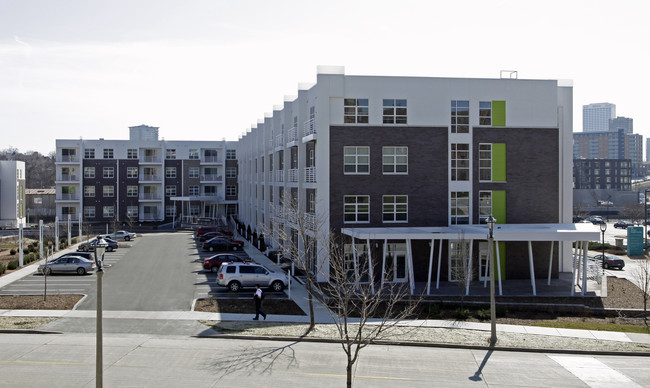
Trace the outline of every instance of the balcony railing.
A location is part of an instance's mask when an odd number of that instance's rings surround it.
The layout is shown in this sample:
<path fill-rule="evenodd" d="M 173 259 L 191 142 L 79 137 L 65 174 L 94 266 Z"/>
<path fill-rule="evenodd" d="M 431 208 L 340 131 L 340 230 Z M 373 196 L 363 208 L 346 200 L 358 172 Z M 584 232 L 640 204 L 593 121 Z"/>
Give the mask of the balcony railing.
<path fill-rule="evenodd" d="M 78 162 L 79 160 L 76 155 L 63 155 L 60 157 L 60 161 L 63 162 Z"/>
<path fill-rule="evenodd" d="M 298 169 L 289 169 L 288 172 L 288 182 L 298 182 Z"/>
<path fill-rule="evenodd" d="M 79 198 L 78 194 L 76 193 L 62 193 L 58 194 L 56 199 L 59 200 L 78 200 Z"/>
<path fill-rule="evenodd" d="M 284 182 L 284 171 L 282 170 L 279 170 L 275 171 L 275 182 Z"/>
<path fill-rule="evenodd" d="M 142 162 L 149 163 L 157 163 L 161 162 L 161 157 L 157 155 L 152 155 L 148 156 L 145 156 L 141 157 L 140 161 Z"/>
<path fill-rule="evenodd" d="M 201 181 L 221 182 L 222 180 L 223 182 L 223 178 L 221 175 L 211 174 L 205 174 L 201 176 Z"/>
<path fill-rule="evenodd" d="M 283 147 L 284 145 L 284 138 L 283 134 L 278 134 L 280 135 L 276 135 L 275 142 L 275 147 Z"/>
<path fill-rule="evenodd" d="M 314 214 L 312 213 L 306 213 L 304 214 L 305 226 L 310 230 L 315 230 L 316 226 L 316 219 Z"/>
<path fill-rule="evenodd" d="M 144 174 L 140 176 L 139 180 L 142 181 L 161 181 L 161 175 L 156 175 Z"/>
<path fill-rule="evenodd" d="M 139 219 L 139 220 L 144 221 L 155 221 L 160 220 L 160 217 L 156 214 L 143 214 Z"/>
<path fill-rule="evenodd" d="M 307 167 L 305 168 L 304 169 L 304 182 L 309 183 L 316 183 L 316 168 L 314 167 Z"/>
<path fill-rule="evenodd" d="M 75 174 L 62 174 L 58 176 L 57 180 L 60 181 L 79 181 L 79 176 Z"/>
<path fill-rule="evenodd" d="M 161 200 L 162 198 L 161 194 L 157 193 L 141 193 L 139 197 L 140 200 Z"/>
<path fill-rule="evenodd" d="M 316 134 L 316 130 L 315 119 L 311 119 L 307 121 L 306 121 L 303 126 L 303 137 Z"/>
<path fill-rule="evenodd" d="M 286 141 L 290 142 L 297 141 L 298 139 L 298 129 L 297 127 L 293 127 L 288 130 L 288 140 Z"/>
<path fill-rule="evenodd" d="M 222 161 L 222 159 L 220 157 L 216 156 L 204 156 L 202 162 L 207 163 L 221 163 Z"/>

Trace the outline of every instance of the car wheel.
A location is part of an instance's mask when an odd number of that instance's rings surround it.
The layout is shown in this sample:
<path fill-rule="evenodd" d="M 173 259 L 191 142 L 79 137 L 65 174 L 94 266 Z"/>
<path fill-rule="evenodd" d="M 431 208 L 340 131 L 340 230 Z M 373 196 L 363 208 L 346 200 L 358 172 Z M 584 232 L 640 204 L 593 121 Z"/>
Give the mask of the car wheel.
<path fill-rule="evenodd" d="M 212 246 L 211 246 L 207 249 L 211 252 L 213 252 L 214 251 L 214 247 Z"/>
<path fill-rule="evenodd" d="M 211 272 L 216 273 L 218 272 L 218 269 L 216 265 L 213 265 L 211 268 Z"/>
<path fill-rule="evenodd" d="M 603 267 L 606 269 L 609 269 L 609 264 L 605 263 L 604 265 L 603 263 Z"/>
<path fill-rule="evenodd" d="M 234 281 L 230 283 L 229 282 L 228 288 L 233 292 L 237 292 L 240 290 L 241 286 L 238 281 Z"/>
<path fill-rule="evenodd" d="M 51 275 L 52 274 L 52 270 L 51 268 L 47 268 L 44 270 L 44 274 L 47 276 Z"/>
<path fill-rule="evenodd" d="M 235 251 L 239 250 L 238 249 L 238 246 L 233 246 L 232 250 Z"/>
<path fill-rule="evenodd" d="M 88 246 L 84 246 L 83 248 L 82 246 L 82 251 L 84 252 L 88 252 L 89 250 Z"/>
<path fill-rule="evenodd" d="M 274 291 L 279 292 L 283 290 L 284 286 L 284 284 L 280 281 L 274 281 L 271 285 L 271 289 Z"/>
<path fill-rule="evenodd" d="M 125 241 L 130 241 L 130 237 L 129 236 L 125 236 L 124 240 L 125 238 Z"/>
<path fill-rule="evenodd" d="M 109 245 L 106 249 L 107 252 L 112 252 L 113 250 L 114 249 L 110 246 Z"/>
<path fill-rule="evenodd" d="M 83 267 L 81 267 L 76 270 L 78 271 L 76 271 L 78 275 L 85 275 L 86 271 Z"/>

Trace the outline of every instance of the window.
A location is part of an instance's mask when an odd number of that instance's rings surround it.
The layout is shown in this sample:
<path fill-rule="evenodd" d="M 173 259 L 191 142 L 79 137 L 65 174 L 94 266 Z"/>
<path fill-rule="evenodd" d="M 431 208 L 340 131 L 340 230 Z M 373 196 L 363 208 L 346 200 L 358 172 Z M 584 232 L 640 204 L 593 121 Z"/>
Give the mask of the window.
<path fill-rule="evenodd" d="M 127 178 L 138 178 L 138 168 L 136 167 L 127 167 Z"/>
<path fill-rule="evenodd" d="M 492 191 L 479 191 L 479 223 L 485 223 L 488 217 L 493 214 L 492 203 Z"/>
<path fill-rule="evenodd" d="M 226 170 L 226 178 L 236 178 L 237 176 L 237 171 L 236 167 L 227 167 Z"/>
<path fill-rule="evenodd" d="M 382 212 L 383 214 L 383 222 L 408 222 L 408 196 L 404 195 L 386 195 L 382 197 L 383 208 Z"/>
<path fill-rule="evenodd" d="M 137 197 L 138 195 L 138 186 L 134 185 L 130 185 L 128 186 L 127 187 L 127 197 Z"/>
<path fill-rule="evenodd" d="M 165 189 L 165 195 L 168 197 L 176 196 L 176 186 L 174 185 L 167 185 Z"/>
<path fill-rule="evenodd" d="M 492 101 L 480 101 L 479 104 L 479 125 L 486 126 L 490 126 L 492 123 Z"/>
<path fill-rule="evenodd" d="M 127 206 L 127 218 L 137 218 L 138 216 L 138 206 Z"/>
<path fill-rule="evenodd" d="M 235 160 L 236 158 L 236 150 L 234 149 L 227 149 L 226 152 L 226 159 L 231 160 Z"/>
<path fill-rule="evenodd" d="M 383 174 L 404 174 L 408 173 L 408 147 L 383 147 Z"/>
<path fill-rule="evenodd" d="M 344 222 L 360 222 L 369 223 L 369 196 L 344 196 Z"/>
<path fill-rule="evenodd" d="M 110 185 L 111 186 L 103 186 L 103 197 L 114 197 L 114 186 Z"/>
<path fill-rule="evenodd" d="M 199 196 L 200 190 L 198 185 L 190 185 L 188 188 L 188 195 L 191 196 Z"/>
<path fill-rule="evenodd" d="M 166 159 L 176 159 L 176 150 L 174 149 L 166 149 Z"/>
<path fill-rule="evenodd" d="M 198 160 L 199 158 L 199 150 L 197 149 L 190 149 L 189 152 L 189 159 L 192 160 Z"/>
<path fill-rule="evenodd" d="M 344 123 L 368 123 L 368 116 L 369 112 L 368 105 L 368 99 L 364 99 L 344 98 Z"/>
<path fill-rule="evenodd" d="M 190 216 L 199 216 L 199 205 L 190 205 L 189 212 L 190 210 Z"/>
<path fill-rule="evenodd" d="M 95 216 L 95 207 L 93 206 L 84 206 L 84 217 L 89 218 L 94 218 Z"/>
<path fill-rule="evenodd" d="M 114 178 L 114 167 L 103 167 L 103 178 Z"/>
<path fill-rule="evenodd" d="M 383 124 L 407 124 L 407 99 L 383 99 Z"/>
<path fill-rule="evenodd" d="M 95 178 L 95 167 L 84 167 L 84 178 Z"/>
<path fill-rule="evenodd" d="M 469 101 L 463 100 L 451 100 L 451 133 L 469 133 Z"/>
<path fill-rule="evenodd" d="M 85 149 L 84 152 L 84 158 L 87 159 L 94 159 L 95 157 L 95 149 Z"/>
<path fill-rule="evenodd" d="M 469 181 L 469 144 L 461 144 L 451 143 L 451 181 Z"/>
<path fill-rule="evenodd" d="M 165 208 L 165 217 L 174 217 L 176 213 L 175 212 L 175 206 L 173 205 L 167 205 Z"/>
<path fill-rule="evenodd" d="M 479 181 L 492 181 L 492 144 L 479 144 Z"/>
<path fill-rule="evenodd" d="M 365 146 L 358 147 L 354 146 L 345 146 L 344 149 L 344 174 L 369 174 L 369 147 Z"/>
<path fill-rule="evenodd" d="M 166 172 L 166 178 L 176 178 L 176 167 L 166 167 L 165 174 Z"/>
<path fill-rule="evenodd" d="M 199 178 L 199 167 L 189 167 L 188 176 L 190 178 Z"/>
<path fill-rule="evenodd" d="M 236 196 L 237 194 L 237 186 L 231 185 L 227 186 L 226 187 L 226 196 Z"/>
<path fill-rule="evenodd" d="M 469 224 L 469 212 L 470 208 L 469 199 L 469 192 L 451 192 L 451 199 L 450 203 L 451 209 L 451 224 Z"/>
<path fill-rule="evenodd" d="M 459 281 L 463 279 L 467 279 L 468 273 L 471 277 L 471 272 L 468 267 L 469 263 L 468 259 L 470 254 L 469 243 L 468 241 L 449 241 L 449 275 L 448 277 L 449 281 Z"/>
<path fill-rule="evenodd" d="M 138 150 L 136 149 L 127 149 L 127 159 L 138 159 Z"/>
<path fill-rule="evenodd" d="M 84 186 L 84 197 L 95 197 L 95 186 Z"/>
<path fill-rule="evenodd" d="M 114 206 L 103 206 L 103 217 L 107 218 L 111 218 L 114 217 Z"/>
<path fill-rule="evenodd" d="M 103 158 L 106 159 L 113 159 L 114 155 L 114 151 L 112 148 L 108 148 L 103 150 Z"/>

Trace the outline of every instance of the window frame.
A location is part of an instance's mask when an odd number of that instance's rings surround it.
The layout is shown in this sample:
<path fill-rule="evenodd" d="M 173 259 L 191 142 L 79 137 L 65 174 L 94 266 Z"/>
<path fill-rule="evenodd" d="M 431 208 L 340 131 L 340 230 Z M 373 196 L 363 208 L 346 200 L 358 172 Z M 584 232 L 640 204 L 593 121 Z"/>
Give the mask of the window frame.
<path fill-rule="evenodd" d="M 450 194 L 450 218 L 449 223 L 452 225 L 464 225 L 470 223 L 471 208 L 470 199 L 470 193 L 465 191 L 451 191 Z M 466 210 L 466 215 L 459 215 L 459 210 Z M 463 206 L 461 208 L 459 205 L 460 200 L 463 202 Z M 462 197 L 459 197 L 459 193 L 463 195 Z M 467 221 L 465 222 L 458 222 L 460 221 Z"/>
<path fill-rule="evenodd" d="M 199 178 L 200 176 L 200 168 L 198 167 L 189 167 L 188 170 L 188 179 L 192 179 Z"/>
<path fill-rule="evenodd" d="M 84 167 L 84 178 L 89 179 L 94 179 L 95 177 L 95 167 L 93 166 L 89 166 L 91 167 Z"/>
<path fill-rule="evenodd" d="M 343 155 L 343 168 L 344 175 L 370 175 L 370 146 L 344 146 Z M 359 151 L 362 150 L 367 150 L 367 154 L 360 154 Z M 367 171 L 360 171 L 360 167 L 365 167 L 363 166 L 367 167 Z M 347 167 L 352 167 L 355 171 L 347 171 Z M 365 158 L 368 160 L 364 162 L 359 162 L 361 158 Z M 354 153 L 347 153 L 347 151 L 354 151 Z M 350 161 L 350 157 L 354 159 L 353 161 Z"/>
<path fill-rule="evenodd" d="M 103 173 L 102 177 L 106 179 L 111 179 L 115 178 L 115 168 L 111 166 L 106 166 L 104 167 L 103 168 Z"/>
<path fill-rule="evenodd" d="M 138 197 L 139 193 L 139 186 L 137 185 L 127 185 L 126 192 L 127 197 Z"/>
<path fill-rule="evenodd" d="M 95 206 L 84 206 L 83 210 L 84 218 L 95 218 L 96 216 L 96 210 Z"/>
<path fill-rule="evenodd" d="M 493 194 L 492 190 L 479 190 L 479 198 L 478 202 L 479 206 L 479 224 L 485 224 L 489 216 L 493 214 Z M 486 201 L 483 197 L 488 197 L 489 197 Z"/>
<path fill-rule="evenodd" d="M 382 99 L 382 124 L 399 125 L 404 125 L 408 124 L 408 105 L 407 99 Z"/>
<path fill-rule="evenodd" d="M 165 155 L 165 159 L 171 160 L 175 160 L 176 158 L 176 149 L 166 149 Z"/>
<path fill-rule="evenodd" d="M 479 182 L 492 182 L 492 163 L 492 152 L 493 150 L 492 143 L 479 143 Z M 486 176 L 489 175 L 489 178 Z"/>
<path fill-rule="evenodd" d="M 451 133 L 470 133 L 470 107 L 469 100 L 451 100 Z M 457 114 L 462 111 L 467 113 L 461 115 Z"/>
<path fill-rule="evenodd" d="M 165 170 L 165 177 L 168 178 L 176 178 L 176 167 L 166 167 Z"/>
<path fill-rule="evenodd" d="M 138 150 L 137 148 L 135 149 L 127 149 L 127 159 L 138 159 Z"/>
<path fill-rule="evenodd" d="M 369 98 L 344 98 L 343 117 L 343 124 L 369 124 Z"/>
<path fill-rule="evenodd" d="M 139 174 L 138 167 L 127 167 L 127 179 L 137 179 Z"/>
<path fill-rule="evenodd" d="M 104 205 L 102 211 L 103 209 L 102 216 L 103 214 L 103 218 L 111 218 L 115 217 L 115 207 L 112 205 Z"/>
<path fill-rule="evenodd" d="M 84 198 L 94 198 L 96 193 L 94 185 L 88 185 L 84 186 Z"/>
<path fill-rule="evenodd" d="M 382 222 L 387 223 L 408 223 L 408 195 L 382 195 Z M 399 202 L 398 199 L 404 199 L 404 202 Z M 399 210 L 400 207 L 405 207 L 402 211 Z M 391 203 L 386 201 L 392 198 Z M 387 216 L 390 216 L 390 219 L 387 219 Z"/>
<path fill-rule="evenodd" d="M 84 149 L 84 159 L 95 159 L 95 149 L 93 148 L 87 148 L 89 149 Z"/>
<path fill-rule="evenodd" d="M 188 188 L 188 196 L 200 196 L 200 186 L 198 185 L 189 185 Z"/>
<path fill-rule="evenodd" d="M 471 160 L 470 145 L 467 143 L 450 143 L 450 159 L 451 181 L 466 182 L 470 181 L 471 177 Z M 464 155 L 467 157 L 459 157 Z"/>
<path fill-rule="evenodd" d="M 479 101 L 479 126 L 492 126 L 492 101 Z"/>
<path fill-rule="evenodd" d="M 111 198 L 115 196 L 115 186 L 111 185 L 104 185 L 103 188 L 103 198 Z"/>
<path fill-rule="evenodd" d="M 114 159 L 114 149 L 112 148 L 107 148 L 103 149 L 103 159 Z"/>
<path fill-rule="evenodd" d="M 165 188 L 165 196 L 168 197 L 172 197 L 176 196 L 177 190 L 177 186 L 175 185 L 166 185 Z"/>
<path fill-rule="evenodd" d="M 408 175 L 408 146 L 383 146 L 382 149 L 382 173 L 385 175 Z M 406 150 L 406 154 L 397 154 L 398 149 Z M 404 171 L 397 171 L 401 165 L 404 167 Z M 405 158 L 405 162 L 397 162 L 401 158 Z M 386 167 L 392 167 L 392 171 L 386 171 Z M 392 162 L 387 163 L 387 158 L 392 158 Z M 392 149 L 392 154 L 387 152 L 387 151 Z"/>
<path fill-rule="evenodd" d="M 139 208 L 140 207 L 131 205 L 126 207 L 126 214 L 127 218 L 137 218 L 139 214 Z M 135 212 L 132 211 L 135 210 Z"/>
<path fill-rule="evenodd" d="M 344 223 L 370 223 L 370 195 L 344 195 L 343 202 L 343 219 Z M 361 198 L 365 201 L 360 201 Z"/>

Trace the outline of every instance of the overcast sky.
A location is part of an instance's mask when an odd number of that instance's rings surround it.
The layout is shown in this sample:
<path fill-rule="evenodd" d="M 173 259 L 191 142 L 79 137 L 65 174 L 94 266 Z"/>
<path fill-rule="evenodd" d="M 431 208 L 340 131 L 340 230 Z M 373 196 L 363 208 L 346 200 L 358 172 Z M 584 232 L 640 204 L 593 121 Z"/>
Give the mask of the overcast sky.
<path fill-rule="evenodd" d="M 574 80 L 574 131 L 582 131 L 582 105 L 601 101 L 617 104 L 617 115 L 634 118 L 635 133 L 650 136 L 650 111 L 646 97 L 650 86 L 648 70 L 649 7 L 642 1 L 497 1 L 330 0 L 326 1 L 180 0 L 96 0 L 0 0 L 0 150 L 9 147 L 48 153 L 55 150 L 55 139 L 94 138 L 128 139 L 128 127 L 143 124 L 160 127 L 160 136 L 168 140 L 235 140 L 289 95 L 296 95 L 298 83 L 314 82 L 318 65 L 345 65 L 346 74 L 498 78 L 500 70 L 517 70 L 520 78 Z"/>

